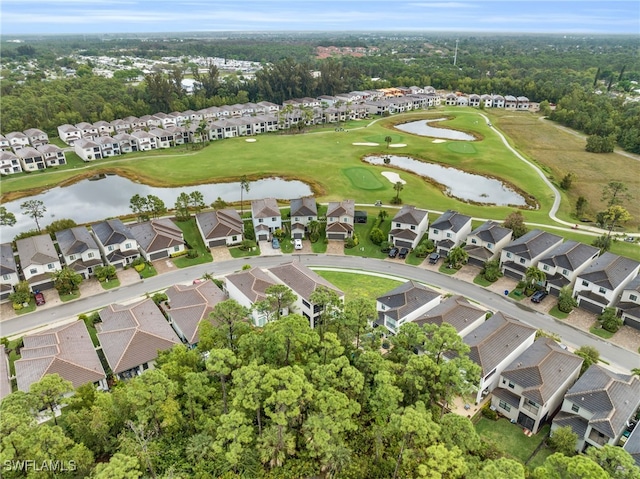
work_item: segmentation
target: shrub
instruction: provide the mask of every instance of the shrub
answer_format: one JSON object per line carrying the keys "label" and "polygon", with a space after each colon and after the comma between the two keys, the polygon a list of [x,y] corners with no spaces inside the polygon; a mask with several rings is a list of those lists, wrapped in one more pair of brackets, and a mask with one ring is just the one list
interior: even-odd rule
{"label": "shrub", "polygon": [[427,257],[429,253],[428,252],[426,246],[423,244],[419,244],[414,251],[415,256],[419,258],[423,258]]}
{"label": "shrub", "polygon": [[12,303],[14,311],[18,311],[22,309],[23,307],[21,303]]}
{"label": "shrub", "polygon": [[188,258],[193,259],[197,258],[199,255],[197,250],[193,249],[190,249],[185,252]]}
{"label": "shrub", "polygon": [[572,291],[569,287],[563,287],[560,292],[558,300],[558,309],[562,312],[569,313],[578,305],[577,301],[573,298]]}
{"label": "shrub", "polygon": [[[190,251],[195,251],[195,250],[188,250],[186,249],[175,253],[173,253],[169,256],[172,258],[176,258],[181,256],[188,255]],[[196,252],[196,256],[194,257],[197,257],[197,251]]]}
{"label": "shrub", "polygon": [[601,315],[597,318],[601,325],[603,329],[612,333],[617,332],[623,323],[622,319],[616,316],[616,312],[615,308],[607,307],[609,308],[605,308]]}
{"label": "shrub", "polygon": [[494,282],[498,279],[503,276],[503,274],[500,269],[499,260],[490,260],[485,263],[481,272],[483,276],[486,280],[490,282]]}
{"label": "shrub", "polygon": [[483,406],[481,411],[483,416],[487,418],[492,420],[497,421],[499,417],[497,412],[491,409],[491,406],[490,401]]}
{"label": "shrub", "polygon": [[432,239],[427,239],[422,243],[425,247],[428,254],[429,252],[429,254],[435,251],[435,244]]}
{"label": "shrub", "polygon": [[242,270],[244,270],[242,271],[249,270],[253,267],[249,264],[246,264],[242,266]]}
{"label": "shrub", "polygon": [[145,269],[146,265],[144,264],[138,264],[134,266],[133,266],[136,271],[140,273],[141,272]]}
{"label": "shrub", "polygon": [[239,248],[243,251],[248,251],[257,246],[256,242],[252,240],[246,239],[244,240],[243,240]]}
{"label": "shrub", "polygon": [[141,256],[138,256],[133,262],[132,260],[131,266],[133,266],[136,270],[137,271],[142,271],[138,269],[137,266],[142,265],[144,266],[146,264],[146,260]]}
{"label": "shrub", "polygon": [[350,237],[348,237],[345,241],[344,247],[347,249],[351,249],[355,247],[356,245],[354,238]]}
{"label": "shrub", "polygon": [[380,245],[386,238],[384,234],[380,228],[376,227],[371,230],[371,231],[369,235],[369,239],[376,245]]}

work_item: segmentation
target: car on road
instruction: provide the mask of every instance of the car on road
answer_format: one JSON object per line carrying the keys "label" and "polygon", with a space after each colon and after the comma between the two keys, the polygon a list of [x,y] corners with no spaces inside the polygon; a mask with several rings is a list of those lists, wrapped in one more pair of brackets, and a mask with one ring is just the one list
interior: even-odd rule
{"label": "car on road", "polygon": [[399,252],[398,248],[394,248],[396,247],[392,248],[391,249],[388,254],[388,257],[391,258],[396,258]]}
{"label": "car on road", "polygon": [[400,259],[405,259],[409,252],[408,248],[403,248],[405,247],[401,248],[398,255]]}
{"label": "car on road", "polygon": [[279,240],[277,238],[273,238],[272,241],[272,247],[275,249],[279,249],[280,247]]}
{"label": "car on road", "polygon": [[301,250],[303,247],[302,239],[294,239],[294,249],[297,250]]}
{"label": "car on road", "polygon": [[625,242],[634,243],[635,241],[635,237],[629,236],[627,236],[624,240]]}
{"label": "car on road", "polygon": [[429,263],[432,264],[437,264],[440,258],[440,254],[438,253],[432,253],[429,257]]}
{"label": "car on road", "polygon": [[39,306],[43,305],[46,303],[45,298],[43,293],[39,292],[35,293],[34,297],[36,305]]}
{"label": "car on road", "polygon": [[535,303],[539,303],[548,295],[547,291],[541,290],[540,291],[536,291],[531,297],[531,301]]}

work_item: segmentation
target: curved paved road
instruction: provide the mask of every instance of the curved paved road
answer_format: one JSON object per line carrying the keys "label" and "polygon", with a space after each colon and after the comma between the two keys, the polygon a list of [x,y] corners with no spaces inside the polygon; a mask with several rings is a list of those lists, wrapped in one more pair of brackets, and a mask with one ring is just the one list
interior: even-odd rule
{"label": "curved paved road", "polygon": [[536,328],[559,334],[564,343],[572,347],[587,345],[596,347],[601,353],[602,358],[619,369],[624,370],[640,367],[640,356],[634,353],[570,326],[556,319],[533,310],[521,304],[478,286],[441,273],[397,262],[348,256],[318,255],[280,255],[238,259],[224,262],[204,264],[185,269],[173,271],[144,280],[134,284],[47,309],[42,309],[24,316],[8,319],[0,322],[0,336],[14,336],[55,322],[75,319],[80,314],[101,308],[113,303],[123,303],[181,282],[189,282],[207,273],[220,276],[241,270],[244,264],[262,267],[269,267],[293,261],[297,261],[308,266],[328,267],[372,272],[414,280],[443,289],[455,294],[460,294],[495,311],[500,310]]}

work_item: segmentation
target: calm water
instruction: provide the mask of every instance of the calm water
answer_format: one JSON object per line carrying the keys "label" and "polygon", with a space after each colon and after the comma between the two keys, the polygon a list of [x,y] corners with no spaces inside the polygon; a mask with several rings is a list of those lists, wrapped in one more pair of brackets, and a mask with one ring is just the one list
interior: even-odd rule
{"label": "calm water", "polygon": [[472,201],[477,203],[501,205],[515,205],[522,206],[526,205],[525,198],[498,180],[487,178],[483,176],[465,172],[457,169],[424,162],[406,156],[385,155],[391,160],[389,165],[385,165],[383,157],[377,156],[367,156],[363,160],[371,164],[403,169],[431,179],[445,186],[447,195],[466,201]]}
{"label": "calm water", "polygon": [[394,125],[396,129],[421,136],[444,139],[468,141],[476,141],[475,137],[466,133],[454,130],[443,128],[435,128],[428,125],[430,123],[447,120],[444,118],[438,118],[440,119],[426,120],[420,120],[397,125]]}
{"label": "calm water", "polygon": [[[54,220],[71,217],[77,224],[95,222],[107,218],[131,213],[129,203],[132,196],[136,194],[143,196],[151,194],[160,197],[168,208],[173,208],[178,195],[183,192],[190,193],[197,190],[203,193],[206,204],[211,204],[219,197],[228,202],[240,201],[240,183],[221,183],[172,188],[153,187],[137,183],[119,176],[107,176],[96,181],[84,180],[64,188],[57,187],[40,194],[3,204],[7,209],[15,214],[18,223],[12,227],[2,227],[1,242],[11,241],[16,234],[34,228],[34,221],[21,213],[20,204],[29,199],[37,199],[43,201],[47,209],[40,223],[43,228]],[[271,197],[285,200],[312,195],[312,190],[308,185],[300,181],[289,181],[279,178],[269,178],[251,182],[249,192],[244,192],[243,197],[245,211],[249,206],[247,200]]]}

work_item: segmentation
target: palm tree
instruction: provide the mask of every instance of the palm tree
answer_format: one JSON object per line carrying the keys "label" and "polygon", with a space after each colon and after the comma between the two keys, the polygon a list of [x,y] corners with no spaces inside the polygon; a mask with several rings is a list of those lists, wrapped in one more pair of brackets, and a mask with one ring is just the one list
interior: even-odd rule
{"label": "palm tree", "polygon": [[546,275],[544,272],[533,266],[527,269],[525,273],[525,281],[527,289],[533,289],[537,283],[543,283],[546,279]]}
{"label": "palm tree", "polygon": [[449,263],[452,267],[456,269],[468,261],[468,253],[460,245],[451,249],[447,257]]}
{"label": "palm tree", "polygon": [[241,217],[243,213],[243,193],[246,192],[248,193],[250,189],[250,183],[245,174],[241,179],[240,183],[241,189]]}
{"label": "palm tree", "polygon": [[385,210],[380,210],[378,214],[378,217],[381,224],[388,216],[388,212]]}
{"label": "palm tree", "polygon": [[320,230],[320,223],[317,221],[310,221],[307,225],[308,235],[309,233],[309,237],[313,242],[313,238],[317,238],[319,234]]}
{"label": "palm tree", "polygon": [[394,204],[399,204],[401,201],[399,197],[400,192],[403,190],[404,186],[402,182],[398,181],[399,182],[396,182],[394,186],[394,190],[396,191],[396,196],[394,200]]}
{"label": "palm tree", "polygon": [[392,141],[392,137],[390,136],[386,136],[384,140],[387,146],[388,149],[389,147],[389,146]]}

